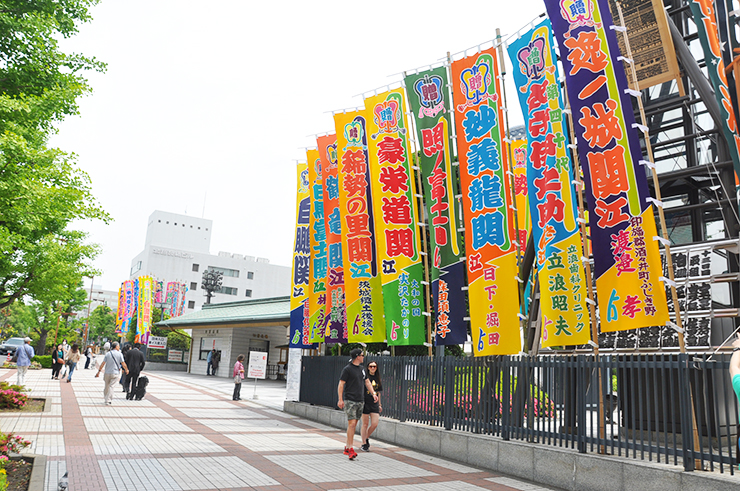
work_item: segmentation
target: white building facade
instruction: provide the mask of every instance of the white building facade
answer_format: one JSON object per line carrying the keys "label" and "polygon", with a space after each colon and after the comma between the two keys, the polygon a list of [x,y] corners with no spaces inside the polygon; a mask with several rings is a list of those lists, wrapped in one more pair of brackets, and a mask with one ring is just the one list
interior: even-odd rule
{"label": "white building facade", "polygon": [[148,274],[165,283],[175,281],[185,283],[188,288],[184,312],[198,311],[206,301],[205,292],[201,287],[203,271],[214,269],[223,273],[223,289],[212,296],[211,303],[233,302],[239,300],[284,296],[290,294],[291,284],[291,267],[270,264],[268,259],[224,252],[214,255],[210,254],[210,244],[213,224],[211,220],[155,210],[149,218],[144,250],[131,261],[130,280]]}

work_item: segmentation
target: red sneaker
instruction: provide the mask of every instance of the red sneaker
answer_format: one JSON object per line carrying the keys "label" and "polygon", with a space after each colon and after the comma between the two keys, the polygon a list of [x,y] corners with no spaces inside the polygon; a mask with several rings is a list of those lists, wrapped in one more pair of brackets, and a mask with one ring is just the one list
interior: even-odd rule
{"label": "red sneaker", "polygon": [[351,448],[350,447],[348,457],[349,455],[349,460],[354,460],[358,455],[354,449],[355,448]]}

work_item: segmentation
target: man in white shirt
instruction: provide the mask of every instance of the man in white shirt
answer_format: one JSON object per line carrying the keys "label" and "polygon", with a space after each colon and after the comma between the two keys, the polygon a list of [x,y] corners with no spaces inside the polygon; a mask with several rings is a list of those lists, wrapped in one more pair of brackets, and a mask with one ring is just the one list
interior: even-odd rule
{"label": "man in white shirt", "polygon": [[127,375],[129,372],[128,368],[120,351],[120,347],[118,342],[112,342],[110,351],[105,355],[104,360],[101,365],[95,376],[98,377],[100,372],[104,370],[104,400],[107,405],[112,404],[114,387],[120,376],[120,368],[122,367]]}

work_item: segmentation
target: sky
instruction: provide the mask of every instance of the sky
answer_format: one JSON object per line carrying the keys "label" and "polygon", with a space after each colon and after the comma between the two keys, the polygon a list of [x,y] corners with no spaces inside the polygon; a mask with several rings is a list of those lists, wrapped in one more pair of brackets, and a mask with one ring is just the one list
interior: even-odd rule
{"label": "sky", "polygon": [[[306,161],[305,147],[316,147],[315,135],[335,131],[331,111],[363,106],[362,95],[401,81],[401,73],[441,61],[448,52],[474,54],[481,43],[483,49],[489,48],[499,26],[503,38],[514,34],[545,11],[542,0],[495,1],[467,3],[408,0],[282,2],[155,0],[104,0],[92,10],[93,22],[82,25],[78,35],[61,43],[63,51],[81,53],[109,64],[106,72],[86,74],[94,92],[80,100],[80,114],[61,122],[49,145],[77,155],[77,165],[91,176],[93,195],[114,220],[111,224],[80,222],[73,226],[89,233],[89,241],[100,245],[102,251],[93,264],[103,274],[95,278],[94,285],[114,291],[128,276],[132,258],[143,250],[148,217],[155,209],[213,219],[211,254],[223,251],[267,258],[274,264],[290,266],[295,223],[296,161]],[[506,81],[511,125],[523,122],[510,74]]]}

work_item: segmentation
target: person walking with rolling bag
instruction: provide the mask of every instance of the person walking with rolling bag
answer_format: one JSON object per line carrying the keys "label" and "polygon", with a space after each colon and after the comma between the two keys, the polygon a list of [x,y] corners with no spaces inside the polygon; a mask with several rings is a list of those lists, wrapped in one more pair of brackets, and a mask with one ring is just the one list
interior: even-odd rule
{"label": "person walking with rolling bag", "polygon": [[243,354],[238,355],[238,356],[234,366],[233,373],[235,386],[233,394],[232,400],[236,401],[241,400],[240,393],[243,378],[245,373],[243,363],[242,363],[245,358]]}

